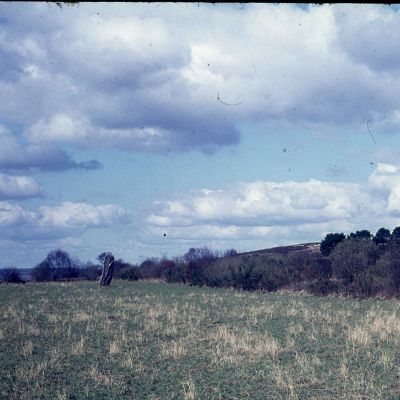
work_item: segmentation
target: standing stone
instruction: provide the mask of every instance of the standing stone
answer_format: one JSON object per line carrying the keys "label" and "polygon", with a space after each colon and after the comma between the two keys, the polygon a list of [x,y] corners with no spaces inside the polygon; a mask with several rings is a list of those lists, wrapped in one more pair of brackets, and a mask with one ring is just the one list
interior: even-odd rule
{"label": "standing stone", "polygon": [[114,257],[111,253],[107,253],[104,260],[103,268],[99,283],[100,286],[106,286],[110,285],[111,281],[112,281],[114,264]]}

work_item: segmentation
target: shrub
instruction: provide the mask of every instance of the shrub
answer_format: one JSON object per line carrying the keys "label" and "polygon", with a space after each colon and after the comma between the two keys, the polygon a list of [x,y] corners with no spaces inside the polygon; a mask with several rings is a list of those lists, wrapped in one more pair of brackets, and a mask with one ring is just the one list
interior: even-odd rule
{"label": "shrub", "polygon": [[339,292],[339,288],[338,283],[330,279],[319,279],[308,282],[307,289],[311,294],[320,295],[337,294]]}
{"label": "shrub", "polygon": [[207,276],[205,272],[206,269],[208,265],[209,265],[207,261],[203,260],[194,260],[189,262],[186,266],[186,270],[187,282],[193,285],[195,285],[202,286],[207,284]]}
{"label": "shrub", "polygon": [[284,286],[287,282],[287,277],[281,265],[280,266],[273,260],[243,259],[240,263],[231,265],[230,268],[231,276],[230,280],[231,282],[231,286],[245,290],[258,290],[273,291]]}
{"label": "shrub", "polygon": [[332,265],[330,260],[329,259],[317,258],[314,265],[317,270],[317,274],[319,279],[328,279],[332,277]]}
{"label": "shrub", "polygon": [[350,239],[343,241],[337,245],[330,255],[330,259],[332,263],[332,271],[335,276],[344,280],[344,282],[348,284],[354,281],[354,278],[369,267],[375,263],[378,257],[379,253],[377,246],[371,240],[361,240]]}
{"label": "shrub", "polygon": [[223,257],[232,257],[237,255],[238,254],[236,250],[234,249],[229,249],[224,252]]}
{"label": "shrub", "polygon": [[131,266],[124,266],[119,272],[119,277],[124,280],[136,281],[139,280],[140,276],[139,272],[137,267]]}
{"label": "shrub", "polygon": [[188,264],[191,262],[209,263],[217,259],[218,257],[217,253],[214,252],[207,247],[202,247],[204,248],[190,248],[188,252],[183,256],[183,260]]}
{"label": "shrub", "polygon": [[140,274],[143,279],[149,279],[154,278],[158,279],[163,277],[163,273],[161,265],[158,259],[156,258],[149,258],[145,260],[140,264],[139,269]]}
{"label": "shrub", "polygon": [[316,279],[327,279],[331,278],[332,274],[332,267],[330,259],[325,257],[320,254],[311,254],[313,255],[308,255],[304,269],[303,277],[302,278],[309,281]]}
{"label": "shrub", "polygon": [[181,262],[176,262],[174,263],[164,270],[164,275],[167,282],[187,283],[188,281],[187,271],[187,267],[185,263]]}
{"label": "shrub", "polygon": [[376,286],[374,280],[373,274],[371,272],[370,268],[368,268],[356,275],[352,284],[349,291],[352,294],[361,297],[369,297],[377,293]]}
{"label": "shrub", "polygon": [[133,267],[130,263],[126,262],[121,258],[114,260],[113,269],[113,274],[114,278],[118,278],[123,279],[121,275],[121,273],[124,269],[126,271]]}
{"label": "shrub", "polygon": [[25,281],[21,278],[20,273],[16,268],[11,267],[7,267],[0,270],[0,281],[8,283],[25,283]]}
{"label": "shrub", "polygon": [[80,268],[79,273],[79,277],[89,280],[98,280],[101,274],[102,269],[100,265],[96,265],[90,262],[88,262]]}
{"label": "shrub", "polygon": [[[201,248],[190,248],[188,252],[183,256],[183,260],[186,265],[186,279],[188,283],[195,285],[201,285],[199,286],[207,285],[209,281],[209,277],[208,270],[211,264],[215,262],[218,258],[218,254],[206,247]],[[185,272],[181,266],[181,272]]]}
{"label": "shrub", "polygon": [[42,261],[42,262],[35,266],[32,270],[32,279],[37,282],[50,281],[54,279],[54,275],[53,270],[47,261]]}
{"label": "shrub", "polygon": [[393,291],[400,294],[400,244],[398,241],[394,241],[390,243],[389,242],[387,250],[380,259],[377,264],[377,268],[383,273],[386,278],[386,285],[390,291]]}
{"label": "shrub", "polygon": [[254,290],[259,288],[259,281],[261,277],[259,271],[256,271],[254,262],[243,262],[236,268],[232,267],[231,269],[232,277],[233,286],[244,290]]}

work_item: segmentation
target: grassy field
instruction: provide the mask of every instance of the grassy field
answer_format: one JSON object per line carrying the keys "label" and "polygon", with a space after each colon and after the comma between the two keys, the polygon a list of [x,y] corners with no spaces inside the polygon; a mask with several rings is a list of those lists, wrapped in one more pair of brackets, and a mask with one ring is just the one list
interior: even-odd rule
{"label": "grassy field", "polygon": [[340,299],[331,297],[321,298],[298,294],[276,293],[250,293],[219,289],[196,288],[160,283],[115,281],[110,288],[99,289],[96,284],[87,282],[11,285],[0,285],[0,399],[293,399],[400,399],[400,303],[389,301]]}

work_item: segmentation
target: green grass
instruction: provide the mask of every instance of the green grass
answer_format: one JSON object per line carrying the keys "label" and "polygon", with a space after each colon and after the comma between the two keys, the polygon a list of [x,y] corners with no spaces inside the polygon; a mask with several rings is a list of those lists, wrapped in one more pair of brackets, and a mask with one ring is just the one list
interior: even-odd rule
{"label": "green grass", "polygon": [[323,298],[287,293],[250,293],[221,289],[196,288],[160,283],[114,281],[110,288],[99,289],[95,283],[82,282],[15,285],[0,285],[0,399],[293,399],[400,399],[400,303],[392,301],[367,300],[363,301],[329,297]]}

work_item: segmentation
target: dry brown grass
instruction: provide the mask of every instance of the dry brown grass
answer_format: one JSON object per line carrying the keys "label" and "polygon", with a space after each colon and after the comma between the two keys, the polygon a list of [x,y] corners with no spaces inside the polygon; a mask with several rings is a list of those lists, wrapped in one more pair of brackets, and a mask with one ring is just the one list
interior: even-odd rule
{"label": "dry brown grass", "polygon": [[275,358],[282,349],[278,342],[267,333],[261,334],[256,334],[248,330],[244,329],[236,331],[225,326],[220,326],[210,333],[207,339],[212,345],[212,352],[214,355],[213,359],[214,363],[229,363],[238,364],[245,359],[255,360],[264,357],[270,357]]}
{"label": "dry brown grass", "polygon": [[196,393],[196,389],[195,384],[192,377],[190,376],[182,383],[183,389],[183,396],[184,400],[196,400],[197,398]]}
{"label": "dry brown grass", "polygon": [[[0,329],[0,357],[7,370],[0,372],[0,397],[15,400],[42,399],[47,400],[72,398],[75,388],[79,387],[78,400],[99,396],[129,400],[133,398],[164,399],[166,392],[170,399],[250,399],[254,397],[270,399],[400,399],[397,375],[400,371],[400,304],[395,302],[358,301],[342,298],[317,298],[303,294],[299,295],[287,293],[270,294],[191,288],[171,285],[139,282],[135,283],[117,283],[104,292],[85,283],[66,283],[62,286],[52,285],[36,286],[25,285],[27,303],[22,303],[25,294],[17,293],[4,297],[0,317],[5,322]],[[61,375],[69,378],[60,380]]]}
{"label": "dry brown grass", "polygon": [[90,377],[93,381],[95,385],[104,385],[109,387],[113,385],[114,383],[114,378],[111,374],[107,374],[99,370],[98,365],[93,365],[89,370],[89,375]]}

